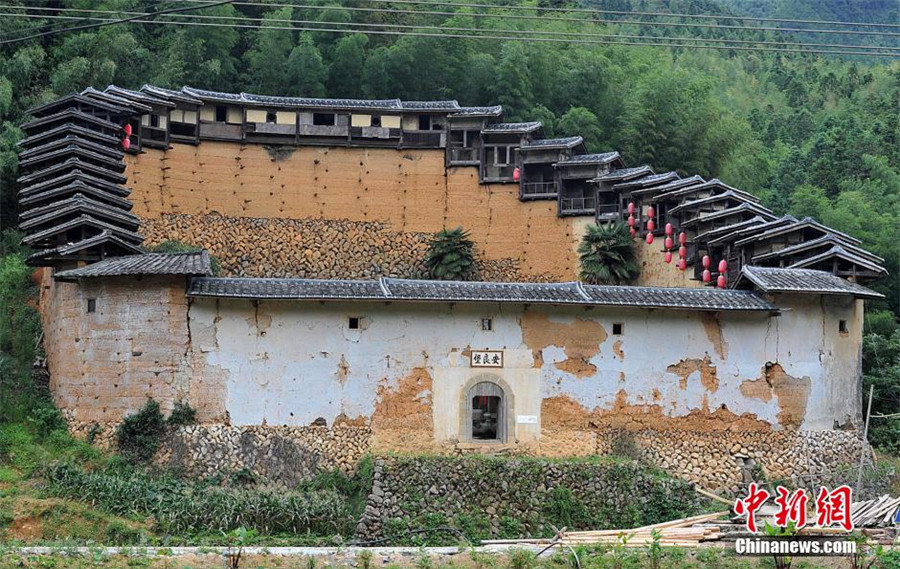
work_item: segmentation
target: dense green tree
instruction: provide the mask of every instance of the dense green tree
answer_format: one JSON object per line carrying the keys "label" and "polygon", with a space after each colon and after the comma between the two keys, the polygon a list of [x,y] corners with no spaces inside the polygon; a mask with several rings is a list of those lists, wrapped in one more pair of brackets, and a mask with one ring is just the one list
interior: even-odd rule
{"label": "dense green tree", "polygon": [[324,83],[327,78],[327,71],[321,54],[309,34],[305,34],[301,36],[299,45],[293,48],[287,62],[285,72],[287,89],[284,94],[309,97],[323,97],[326,92]]}
{"label": "dense green tree", "polygon": [[[252,49],[247,53],[248,69],[250,80],[255,90],[263,94],[276,95],[282,94],[287,89],[285,70],[288,59],[294,46],[293,32],[288,29],[262,29],[256,32]],[[290,20],[292,16],[292,8],[286,7],[266,13],[263,19],[264,25],[275,28],[283,28],[287,27],[283,20]]]}
{"label": "dense green tree", "polygon": [[334,97],[349,98],[363,97],[363,87],[361,79],[361,73],[364,68],[366,59],[366,46],[368,42],[368,37],[361,34],[353,34],[342,38],[336,43],[331,56],[331,62],[328,70],[327,89],[329,95]]}
{"label": "dense green tree", "polygon": [[579,135],[583,137],[587,149],[592,152],[598,152],[605,149],[603,143],[604,139],[599,120],[595,114],[583,107],[571,107],[563,116],[559,118],[556,129],[559,136],[572,136]]}
{"label": "dense green tree", "polygon": [[583,281],[593,284],[626,284],[638,277],[639,270],[634,247],[634,242],[627,227],[621,222],[588,225],[584,236],[577,249],[580,263],[580,277]]}

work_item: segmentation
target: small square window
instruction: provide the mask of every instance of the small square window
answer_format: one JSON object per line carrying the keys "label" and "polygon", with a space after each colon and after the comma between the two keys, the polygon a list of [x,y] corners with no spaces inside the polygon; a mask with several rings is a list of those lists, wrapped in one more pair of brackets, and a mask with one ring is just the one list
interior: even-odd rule
{"label": "small square window", "polygon": [[839,333],[844,334],[848,334],[849,332],[848,326],[846,320],[840,320],[839,323]]}
{"label": "small square window", "polygon": [[493,331],[493,323],[492,318],[482,318],[481,321],[481,325],[482,331]]}
{"label": "small square window", "polygon": [[622,335],[623,335],[624,329],[624,324],[622,323],[613,323],[612,328],[612,334],[617,336]]}
{"label": "small square window", "polygon": [[358,317],[349,317],[348,320],[348,328],[352,330],[356,330],[360,329],[360,318]]}
{"label": "small square window", "polygon": [[88,299],[87,300],[87,313],[95,313],[96,311],[96,299],[90,298]]}
{"label": "small square window", "polygon": [[227,116],[227,110],[226,106],[222,105],[217,105],[215,108],[215,122],[226,122]]}

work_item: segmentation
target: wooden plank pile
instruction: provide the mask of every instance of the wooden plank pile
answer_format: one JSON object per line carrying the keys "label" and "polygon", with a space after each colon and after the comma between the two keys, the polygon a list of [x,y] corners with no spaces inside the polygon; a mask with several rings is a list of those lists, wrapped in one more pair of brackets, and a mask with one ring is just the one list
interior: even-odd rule
{"label": "wooden plank pile", "polygon": [[654,542],[653,531],[659,531],[659,545],[689,547],[697,545],[701,542],[721,539],[722,535],[720,527],[707,523],[726,515],[728,511],[722,511],[645,526],[633,529],[625,529],[578,531],[571,532],[562,530],[556,538],[488,540],[482,542],[486,545],[539,545],[556,546],[582,544],[620,544],[633,547],[645,547]]}
{"label": "wooden plank pile", "polygon": [[900,507],[900,497],[894,498],[889,495],[884,495],[880,497],[867,501],[855,502],[851,504],[851,517],[855,527],[888,527],[897,524],[898,510]]}

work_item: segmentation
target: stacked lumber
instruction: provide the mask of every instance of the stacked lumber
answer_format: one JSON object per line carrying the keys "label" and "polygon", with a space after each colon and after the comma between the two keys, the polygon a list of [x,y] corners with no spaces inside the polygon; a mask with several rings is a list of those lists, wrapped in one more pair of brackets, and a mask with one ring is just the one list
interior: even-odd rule
{"label": "stacked lumber", "polygon": [[851,504],[851,518],[855,527],[887,527],[895,524],[898,517],[898,509],[900,509],[900,497],[894,498],[889,495],[885,495],[868,501],[855,502]]}
{"label": "stacked lumber", "polygon": [[722,536],[721,528],[717,525],[708,523],[722,516],[727,515],[726,511],[685,518],[632,529],[574,531],[570,532],[563,530],[553,539],[524,539],[484,540],[483,545],[539,545],[556,546],[581,544],[618,544],[635,547],[645,547],[655,542],[653,534],[658,531],[659,545],[690,547],[705,541],[719,540]]}

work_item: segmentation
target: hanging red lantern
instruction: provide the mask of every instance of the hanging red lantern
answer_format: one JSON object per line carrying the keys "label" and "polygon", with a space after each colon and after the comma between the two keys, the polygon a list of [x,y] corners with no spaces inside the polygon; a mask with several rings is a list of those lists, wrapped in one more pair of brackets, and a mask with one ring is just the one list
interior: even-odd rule
{"label": "hanging red lantern", "polygon": [[709,283],[711,279],[711,274],[709,270],[705,268],[702,274],[702,279],[704,283]]}
{"label": "hanging red lantern", "polygon": [[635,222],[636,222],[635,218],[633,215],[629,215],[627,222],[628,226],[632,228],[635,226]]}
{"label": "hanging red lantern", "polygon": [[668,264],[672,263],[673,255],[671,251],[666,251],[665,256],[665,262]]}
{"label": "hanging red lantern", "polygon": [[717,279],[717,287],[720,289],[724,289],[726,286],[726,278],[724,275],[720,274]]}
{"label": "hanging red lantern", "polygon": [[131,136],[132,134],[132,128],[131,124],[126,124],[123,126],[123,130],[126,136]]}
{"label": "hanging red lantern", "polygon": [[669,250],[670,248],[671,250],[674,246],[674,241],[672,237],[668,235],[665,239],[664,243],[665,249]]}
{"label": "hanging red lantern", "polygon": [[129,139],[128,138],[124,138],[121,144],[123,149],[127,151],[128,150],[129,150],[131,144]]}
{"label": "hanging red lantern", "polygon": [[652,244],[654,240],[653,234],[652,233],[648,233],[646,237],[646,243],[648,244]]}
{"label": "hanging red lantern", "polygon": [[652,218],[647,221],[647,230],[652,233],[655,229],[655,223],[653,219]]}
{"label": "hanging red lantern", "polygon": [[685,232],[681,232],[679,235],[679,241],[680,245],[686,245],[687,241],[687,236]]}
{"label": "hanging red lantern", "polygon": [[679,258],[685,259],[686,257],[686,246],[682,245],[683,246],[680,246],[678,250],[678,254]]}
{"label": "hanging red lantern", "polygon": [[682,257],[679,262],[678,266],[680,271],[685,271],[687,267],[686,259]]}
{"label": "hanging red lantern", "polygon": [[629,202],[627,206],[627,210],[629,214],[633,215],[635,212],[635,206],[634,202]]}
{"label": "hanging red lantern", "polygon": [[723,259],[719,261],[718,268],[718,272],[723,274],[727,272],[728,266],[728,265],[727,261]]}
{"label": "hanging red lantern", "polygon": [[705,269],[709,268],[711,264],[711,260],[709,256],[705,254],[702,258],[702,265]]}
{"label": "hanging red lantern", "polygon": [[674,234],[674,229],[671,223],[667,223],[665,226],[665,235],[669,236],[673,236]]}
{"label": "hanging red lantern", "polygon": [[655,216],[655,210],[651,205],[647,210],[647,216],[650,218],[654,218]]}
{"label": "hanging red lantern", "polygon": [[521,177],[521,173],[519,167],[516,167],[513,171],[513,181],[517,182],[519,181]]}
{"label": "hanging red lantern", "polygon": [[637,232],[636,231],[633,227],[629,230],[632,238],[636,237]]}

